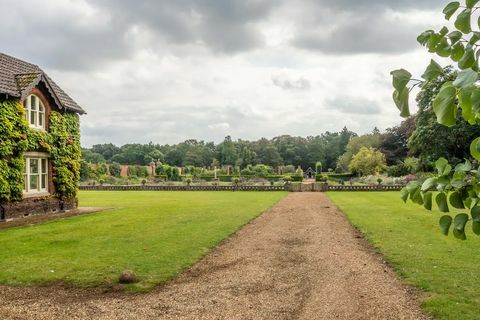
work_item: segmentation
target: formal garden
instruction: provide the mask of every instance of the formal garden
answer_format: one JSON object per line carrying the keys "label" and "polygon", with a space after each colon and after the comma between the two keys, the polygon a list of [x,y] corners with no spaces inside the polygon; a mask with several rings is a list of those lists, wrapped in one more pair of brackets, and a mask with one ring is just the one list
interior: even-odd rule
{"label": "formal garden", "polygon": [[[278,319],[311,318],[300,312],[325,307],[327,316],[368,319],[479,319],[480,300],[478,296],[480,256],[475,254],[480,242],[480,97],[479,76],[480,36],[473,14],[479,9],[478,0],[448,3],[442,12],[451,23],[437,31],[427,30],[418,36],[418,42],[431,53],[447,60],[451,65],[443,66],[432,59],[419,79],[403,68],[392,71],[393,101],[404,120],[397,125],[381,131],[376,127],[361,135],[348,129],[305,137],[286,135],[249,141],[228,136],[220,143],[191,139],[176,144],[134,143],[118,146],[112,143],[96,144],[81,150],[81,158],[69,159],[72,180],[78,178],[79,190],[75,190],[80,209],[44,212],[48,219],[35,221],[29,213],[18,218],[23,223],[13,224],[13,219],[0,219],[0,295],[6,297],[13,291],[28,302],[31,292],[43,297],[44,287],[73,298],[61,308],[43,303],[35,311],[67,313],[71,306],[107,312],[112,305],[134,304],[128,312],[138,317],[137,302],[152,298],[154,302],[141,305],[155,316],[197,316],[224,311],[223,302],[233,310],[240,304],[248,312],[278,303]],[[411,115],[412,97],[419,109]],[[107,307],[93,307],[105,300],[111,304]],[[66,172],[53,173],[53,182]],[[82,293],[89,298],[75,300]]]}

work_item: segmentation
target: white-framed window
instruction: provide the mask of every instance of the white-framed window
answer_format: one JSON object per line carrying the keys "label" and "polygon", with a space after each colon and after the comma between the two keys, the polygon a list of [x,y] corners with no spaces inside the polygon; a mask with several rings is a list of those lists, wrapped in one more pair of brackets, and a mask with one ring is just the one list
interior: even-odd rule
{"label": "white-framed window", "polygon": [[26,111],[25,116],[26,119],[29,123],[30,127],[40,129],[45,129],[45,107],[42,102],[38,96],[32,94],[26,98],[24,103]]}
{"label": "white-framed window", "polygon": [[24,193],[27,194],[44,193],[48,192],[48,159],[44,157],[25,157],[24,187]]}

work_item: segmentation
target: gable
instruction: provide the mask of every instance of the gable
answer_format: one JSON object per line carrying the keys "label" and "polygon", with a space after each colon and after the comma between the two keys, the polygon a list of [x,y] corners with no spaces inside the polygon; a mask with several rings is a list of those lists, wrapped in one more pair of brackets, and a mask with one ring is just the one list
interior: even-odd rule
{"label": "gable", "polygon": [[40,83],[43,83],[49,92],[59,109],[66,109],[77,113],[84,114],[85,112],[80,106],[57,85],[44,71],[37,66],[10,56],[0,53],[0,93],[5,95],[23,99],[28,95],[30,91]]}

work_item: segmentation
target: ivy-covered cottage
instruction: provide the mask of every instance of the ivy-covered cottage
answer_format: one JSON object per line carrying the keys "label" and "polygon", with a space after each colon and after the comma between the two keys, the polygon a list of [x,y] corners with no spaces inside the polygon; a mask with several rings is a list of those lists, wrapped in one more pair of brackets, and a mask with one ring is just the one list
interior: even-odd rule
{"label": "ivy-covered cottage", "polygon": [[0,53],[0,221],[28,215],[76,208],[79,175],[80,145],[79,115],[86,112],[64,92],[44,71],[37,66],[4,54]]}

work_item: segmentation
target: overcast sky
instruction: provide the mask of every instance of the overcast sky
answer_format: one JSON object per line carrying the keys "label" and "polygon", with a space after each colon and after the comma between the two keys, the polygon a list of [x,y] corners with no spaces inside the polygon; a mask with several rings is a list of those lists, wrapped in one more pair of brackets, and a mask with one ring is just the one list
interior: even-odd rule
{"label": "overcast sky", "polygon": [[228,134],[234,138],[251,139],[287,134],[305,136],[340,130],[345,126],[358,133],[370,132],[376,125],[382,130],[401,121],[391,99],[392,88],[389,71],[403,66],[415,74],[421,74],[429,61],[430,55],[416,43],[416,36],[426,29],[439,28],[443,22],[441,11],[446,2],[435,0],[213,0],[0,0],[0,8],[7,8],[0,20],[0,51],[39,65],[89,113],[81,118],[83,146],[108,142],[119,144],[132,142],[177,143],[190,138],[219,142]]}

